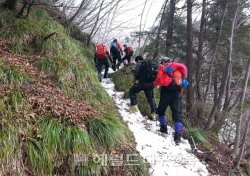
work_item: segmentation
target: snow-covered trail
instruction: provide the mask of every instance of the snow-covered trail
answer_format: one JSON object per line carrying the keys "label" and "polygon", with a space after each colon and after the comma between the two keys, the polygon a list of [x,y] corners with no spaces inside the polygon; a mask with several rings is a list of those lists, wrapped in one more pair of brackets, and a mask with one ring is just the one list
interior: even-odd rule
{"label": "snow-covered trail", "polygon": [[197,157],[190,152],[191,148],[187,140],[182,139],[182,140],[179,146],[176,146],[173,140],[173,135],[172,137],[173,129],[168,126],[169,134],[164,136],[158,132],[159,128],[159,123],[157,125],[155,121],[151,121],[141,115],[139,111],[135,112],[136,113],[131,112],[129,105],[130,101],[123,99],[123,92],[117,92],[114,88],[115,86],[111,79],[108,78],[103,80],[101,84],[112,98],[115,102],[124,121],[128,122],[128,126],[133,133],[137,144],[136,148],[139,152],[142,157],[151,165],[150,172],[152,176],[166,176],[164,175],[173,176],[207,176],[208,172],[205,165],[199,161]]}

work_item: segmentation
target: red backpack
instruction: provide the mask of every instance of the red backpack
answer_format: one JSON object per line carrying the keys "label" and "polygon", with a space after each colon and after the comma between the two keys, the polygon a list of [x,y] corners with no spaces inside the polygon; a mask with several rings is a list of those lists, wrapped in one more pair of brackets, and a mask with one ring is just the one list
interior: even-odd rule
{"label": "red backpack", "polygon": [[133,50],[131,46],[128,46],[127,49],[127,54],[131,56],[133,55]]}
{"label": "red backpack", "polygon": [[107,51],[107,50],[104,44],[98,44],[96,47],[96,54],[97,52],[96,57],[98,59],[107,59],[108,58]]}

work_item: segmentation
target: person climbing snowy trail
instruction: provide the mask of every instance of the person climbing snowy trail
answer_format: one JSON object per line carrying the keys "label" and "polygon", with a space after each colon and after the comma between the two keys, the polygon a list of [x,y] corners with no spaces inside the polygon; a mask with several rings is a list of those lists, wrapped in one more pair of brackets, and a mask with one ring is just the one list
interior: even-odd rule
{"label": "person climbing snowy trail", "polygon": [[118,92],[115,90],[115,86],[111,79],[107,78],[102,80],[101,84],[109,95],[110,95],[116,104],[119,112],[124,121],[128,123],[128,128],[132,131],[136,141],[136,148],[144,159],[144,161],[150,165],[149,171],[151,176],[181,176],[185,175],[192,176],[205,176],[209,175],[208,171],[206,167],[205,163],[201,163],[195,155],[191,151],[191,147],[187,139],[183,139],[178,147],[176,146],[172,135],[174,131],[171,127],[168,127],[168,135],[160,133],[158,129],[159,122],[149,120],[145,117],[143,117],[139,111],[133,112],[130,108],[130,99],[123,99],[123,92]]}

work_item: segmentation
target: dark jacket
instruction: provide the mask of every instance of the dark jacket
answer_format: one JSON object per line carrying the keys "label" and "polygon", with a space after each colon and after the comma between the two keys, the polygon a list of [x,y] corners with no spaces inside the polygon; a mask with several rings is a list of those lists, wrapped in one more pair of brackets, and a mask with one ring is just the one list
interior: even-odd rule
{"label": "dark jacket", "polygon": [[140,74],[140,71],[141,63],[137,63],[135,68],[134,75],[135,79],[140,81],[140,76],[141,78]]}

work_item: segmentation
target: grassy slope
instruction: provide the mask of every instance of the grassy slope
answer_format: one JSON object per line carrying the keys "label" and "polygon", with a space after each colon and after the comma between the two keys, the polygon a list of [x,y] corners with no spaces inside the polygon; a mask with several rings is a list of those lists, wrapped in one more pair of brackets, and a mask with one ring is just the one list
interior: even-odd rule
{"label": "grassy slope", "polygon": [[[148,175],[146,167],[141,160],[139,166],[135,166],[123,165],[123,167],[101,167],[101,161],[94,163],[94,154],[101,154],[120,153],[127,154],[136,152],[132,136],[127,127],[120,119],[114,105],[109,103],[112,101],[99,84],[94,69],[91,58],[93,47],[87,47],[70,38],[66,30],[41,9],[32,8],[32,13],[29,19],[19,19],[15,18],[16,12],[7,10],[0,6],[0,27],[1,39],[7,40],[11,44],[7,46],[12,52],[17,53],[19,58],[26,57],[33,58],[31,65],[37,67],[39,71],[47,76],[46,78],[53,82],[54,88],[59,90],[73,99],[85,101],[100,112],[101,116],[93,117],[87,119],[81,124],[76,124],[69,122],[69,117],[59,116],[54,113],[46,114],[38,114],[34,109],[33,105],[28,103],[29,96],[26,92],[26,88],[32,86],[32,81],[35,81],[30,72],[23,70],[11,63],[11,59],[6,63],[7,57],[17,57],[13,54],[9,56],[1,55],[0,70],[1,97],[0,100],[0,149],[0,163],[2,163],[0,175],[4,175],[8,174],[15,175],[50,175],[54,174],[73,175],[121,175]],[[57,34],[46,40],[42,39],[53,32]],[[87,161],[81,160],[83,155],[88,157]]]}

